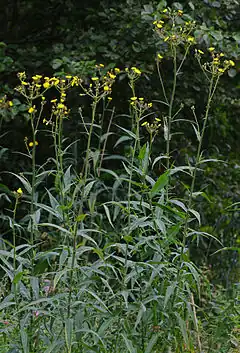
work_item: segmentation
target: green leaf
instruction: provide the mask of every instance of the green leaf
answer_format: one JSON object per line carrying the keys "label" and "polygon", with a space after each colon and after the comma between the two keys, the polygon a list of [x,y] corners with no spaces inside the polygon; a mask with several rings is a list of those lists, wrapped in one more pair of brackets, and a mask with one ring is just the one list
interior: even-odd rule
{"label": "green leaf", "polygon": [[73,334],[73,319],[69,319],[71,318],[67,319],[66,318],[65,325],[65,337],[66,345],[68,349],[68,353],[72,352],[71,351],[72,342]]}
{"label": "green leaf", "polygon": [[27,334],[24,328],[22,326],[20,332],[21,336],[21,340],[24,353],[29,353],[28,338]]}
{"label": "green leaf", "polygon": [[18,273],[14,276],[13,283],[16,284],[21,280],[23,276],[23,272],[20,272]]}
{"label": "green leaf", "polygon": [[77,216],[76,219],[77,222],[81,222],[86,218],[87,214],[81,214]]}
{"label": "green leaf", "polygon": [[32,189],[31,185],[27,179],[23,176],[21,176],[11,172],[8,172],[8,173],[13,175],[18,178],[21,182],[22,184],[25,188],[30,195],[32,193]]}
{"label": "green leaf", "polygon": [[200,215],[196,210],[190,209],[189,208],[189,212],[191,212],[195,217],[198,221],[199,225],[201,225],[201,219]]}
{"label": "green leaf", "polygon": [[96,181],[97,180],[94,180],[90,182],[84,187],[83,197],[86,198],[90,192],[92,188]]}
{"label": "green leaf", "polygon": [[64,228],[55,224],[51,223],[39,223],[38,226],[51,227],[55,228],[59,230],[64,233],[69,234],[67,235],[72,235],[71,232]]}
{"label": "green leaf", "polygon": [[182,319],[178,313],[175,313],[176,317],[177,317],[180,328],[184,341],[188,348],[189,344],[189,341],[187,331],[186,322]]}
{"label": "green leaf", "polygon": [[176,287],[176,285],[174,282],[173,284],[168,286],[166,292],[164,300],[164,308],[165,308],[170,298],[174,292]]}
{"label": "green leaf", "polygon": [[150,192],[151,193],[151,197],[153,197],[168,184],[169,175],[169,171],[166,171],[165,173],[160,176],[153,186]]}
{"label": "green leaf", "polygon": [[109,210],[109,208],[104,204],[103,206],[106,214],[109,222],[112,227],[113,229],[114,227],[114,226],[112,222]]}

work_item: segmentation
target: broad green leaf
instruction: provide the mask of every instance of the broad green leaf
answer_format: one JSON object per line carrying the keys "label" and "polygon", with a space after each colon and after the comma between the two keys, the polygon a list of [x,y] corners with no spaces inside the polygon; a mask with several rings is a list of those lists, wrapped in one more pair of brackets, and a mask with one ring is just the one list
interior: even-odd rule
{"label": "broad green leaf", "polygon": [[166,171],[165,173],[160,176],[153,186],[150,192],[151,196],[152,197],[153,197],[160,192],[159,191],[163,189],[168,183],[169,175],[169,171]]}
{"label": "broad green leaf", "polygon": [[23,272],[20,272],[18,273],[14,276],[13,283],[16,284],[21,280],[23,276]]}
{"label": "broad green leaf", "polygon": [[173,294],[175,290],[176,286],[176,284],[174,283],[170,285],[167,288],[164,299],[164,307],[165,309],[170,298]]}
{"label": "broad green leaf", "polygon": [[29,353],[28,337],[28,336],[24,328],[25,327],[21,327],[21,328],[20,332],[22,345],[24,353]]}
{"label": "broad green leaf", "polygon": [[87,214],[81,214],[76,217],[76,222],[81,222],[86,218]]}
{"label": "broad green leaf", "polygon": [[64,228],[55,224],[51,223],[41,223],[37,225],[39,226],[50,227],[50,228],[52,227],[57,229],[64,233],[65,233],[71,236],[72,234],[71,232]]}
{"label": "broad green leaf", "polygon": [[106,204],[103,204],[104,209],[107,216],[109,222],[112,227],[113,229],[114,227],[114,226],[112,222],[110,214],[109,209]]}
{"label": "broad green leaf", "polygon": [[28,194],[31,194],[32,193],[32,189],[31,185],[27,179],[23,176],[21,176],[11,172],[8,172],[8,173],[13,175],[19,179],[26,190],[27,190]]}
{"label": "broad green leaf", "polygon": [[186,322],[182,319],[178,313],[175,313],[176,316],[178,321],[179,325],[184,341],[188,348],[189,345],[188,332],[186,325]]}
{"label": "broad green leaf", "polygon": [[189,208],[189,212],[191,212],[195,217],[198,221],[199,225],[201,225],[201,219],[200,215],[196,210],[190,209]]}
{"label": "broad green leaf", "polygon": [[71,318],[67,319],[66,318],[65,325],[65,337],[66,345],[68,349],[68,353],[71,353],[72,340],[73,336],[73,319],[69,319]]}

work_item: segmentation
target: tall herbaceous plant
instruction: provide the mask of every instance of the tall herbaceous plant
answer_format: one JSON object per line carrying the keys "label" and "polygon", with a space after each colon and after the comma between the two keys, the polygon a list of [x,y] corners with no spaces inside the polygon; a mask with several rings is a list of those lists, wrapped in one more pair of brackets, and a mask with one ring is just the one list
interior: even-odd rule
{"label": "tall herbaceous plant", "polygon": [[[11,193],[9,199],[11,211],[8,216],[11,238],[3,236],[0,254],[3,273],[1,293],[1,352],[47,353],[54,352],[154,353],[161,352],[219,352],[217,342],[212,338],[208,323],[202,312],[203,298],[210,297],[209,286],[204,274],[190,259],[189,245],[202,237],[215,239],[209,234],[200,231],[201,218],[195,207],[195,199],[202,194],[195,186],[202,164],[208,162],[204,157],[202,146],[212,102],[220,77],[235,64],[211,46],[205,52],[197,48],[193,32],[196,27],[181,10],[166,9],[156,14],[153,23],[156,39],[165,50],[156,52],[156,63],[162,95],[155,103],[138,96],[139,85],[145,74],[137,67],[106,69],[103,63],[95,67],[95,75],[88,80],[77,76],[48,77],[37,74],[30,78],[24,71],[18,74],[20,82],[16,90],[22,97],[27,107],[28,122],[31,128],[31,135],[25,138],[25,157],[31,161],[31,169],[15,176],[19,182],[19,189]],[[184,120],[196,134],[196,156],[180,167],[173,161],[171,142],[177,132],[175,127],[183,120],[181,113],[184,105],[176,103],[177,90],[184,77],[185,63],[189,56],[194,56],[208,87],[206,93],[206,104],[203,116],[198,116],[193,105],[191,120]],[[83,107],[79,108],[80,131],[78,141],[70,141],[63,131],[72,114],[67,98],[73,91],[83,97],[89,104],[91,116],[85,116]],[[117,90],[119,77],[128,81],[130,91],[128,112],[122,117],[118,115],[112,99],[112,89]],[[38,166],[37,159],[43,133],[50,136],[49,157],[44,164]],[[190,183],[181,199],[177,198],[174,190],[176,175],[181,179],[183,174],[188,176]],[[165,60],[172,61],[172,78],[170,91],[163,78],[162,65]],[[154,144],[160,140],[165,141],[165,151],[155,151]],[[79,148],[83,152],[75,161],[73,151]],[[25,211],[24,217],[18,217],[18,211],[21,205]],[[13,103],[4,99],[0,104],[11,107]],[[154,172],[156,165],[160,171],[158,175]]]}

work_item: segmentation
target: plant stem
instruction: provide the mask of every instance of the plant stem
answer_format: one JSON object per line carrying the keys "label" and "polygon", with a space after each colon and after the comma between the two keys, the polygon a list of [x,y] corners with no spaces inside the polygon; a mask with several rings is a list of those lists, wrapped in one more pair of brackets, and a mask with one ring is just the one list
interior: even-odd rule
{"label": "plant stem", "polygon": [[169,106],[167,124],[167,138],[166,145],[167,165],[167,170],[169,170],[170,164],[170,147],[171,133],[172,113],[174,100],[176,91],[177,75],[177,62],[176,47],[174,46],[172,46],[173,58],[173,83],[171,96]]}

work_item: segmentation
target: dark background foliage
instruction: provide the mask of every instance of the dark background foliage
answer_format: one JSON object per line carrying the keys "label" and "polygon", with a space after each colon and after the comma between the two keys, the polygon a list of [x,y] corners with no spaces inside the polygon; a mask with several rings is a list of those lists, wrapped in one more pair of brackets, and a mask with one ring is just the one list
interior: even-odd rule
{"label": "dark background foliage", "polygon": [[[66,73],[81,75],[86,81],[94,71],[94,63],[104,63],[108,69],[115,65],[121,68],[132,65],[140,67],[144,73],[138,85],[138,96],[145,96],[148,100],[161,99],[161,93],[155,67],[156,52],[165,53],[162,67],[164,79],[171,86],[172,72],[172,64],[168,59],[165,47],[159,44],[152,29],[152,21],[165,6],[173,6],[184,10],[198,25],[194,34],[198,47],[204,50],[210,46],[214,46],[236,62],[236,66],[221,80],[214,103],[204,144],[204,152],[207,157],[221,159],[222,163],[211,163],[204,166],[205,174],[199,178],[198,189],[204,190],[207,196],[198,200],[196,207],[201,213],[203,222],[202,229],[211,233],[222,241],[224,247],[239,246],[239,207],[231,205],[239,201],[240,192],[239,187],[240,168],[239,161],[239,125],[240,51],[240,9],[238,0],[207,1],[203,0],[174,2],[170,1],[140,1],[132,0],[118,1],[60,0],[44,1],[36,0],[26,1],[13,0],[5,2],[0,15],[0,95],[14,100],[14,108],[2,111],[1,120],[1,170],[20,172],[27,168],[27,160],[14,152],[24,152],[24,139],[29,129],[26,117],[26,108],[13,89],[17,83],[16,72],[25,71],[29,74],[59,75]],[[191,253],[194,261],[210,266],[213,277],[228,287],[232,281],[239,278],[239,260],[237,252],[229,251],[211,256],[217,245],[203,240],[198,247],[192,247]],[[177,102],[184,102],[183,117],[187,118],[191,113],[191,106],[195,104],[198,115],[203,114],[205,89],[201,74],[190,57],[183,70],[184,72],[179,82]],[[184,161],[187,153],[190,157],[195,155],[194,132],[187,126],[182,125],[185,133],[176,137],[173,156],[176,164]],[[78,106],[85,103],[77,95],[71,97],[72,115],[65,128],[65,134],[72,139],[78,138],[79,124]],[[131,92],[122,79],[113,95],[113,102],[118,113],[126,111],[126,100]],[[49,141],[44,137],[40,142],[38,157],[41,164],[49,154]],[[11,189],[17,188],[14,180],[1,173],[0,181]],[[155,104],[156,114],[164,115],[164,109]],[[159,138],[159,151],[163,148],[163,141]],[[1,205],[6,206],[5,200],[1,200]],[[6,232],[7,224],[1,225]],[[183,191],[179,183],[179,194]]]}

